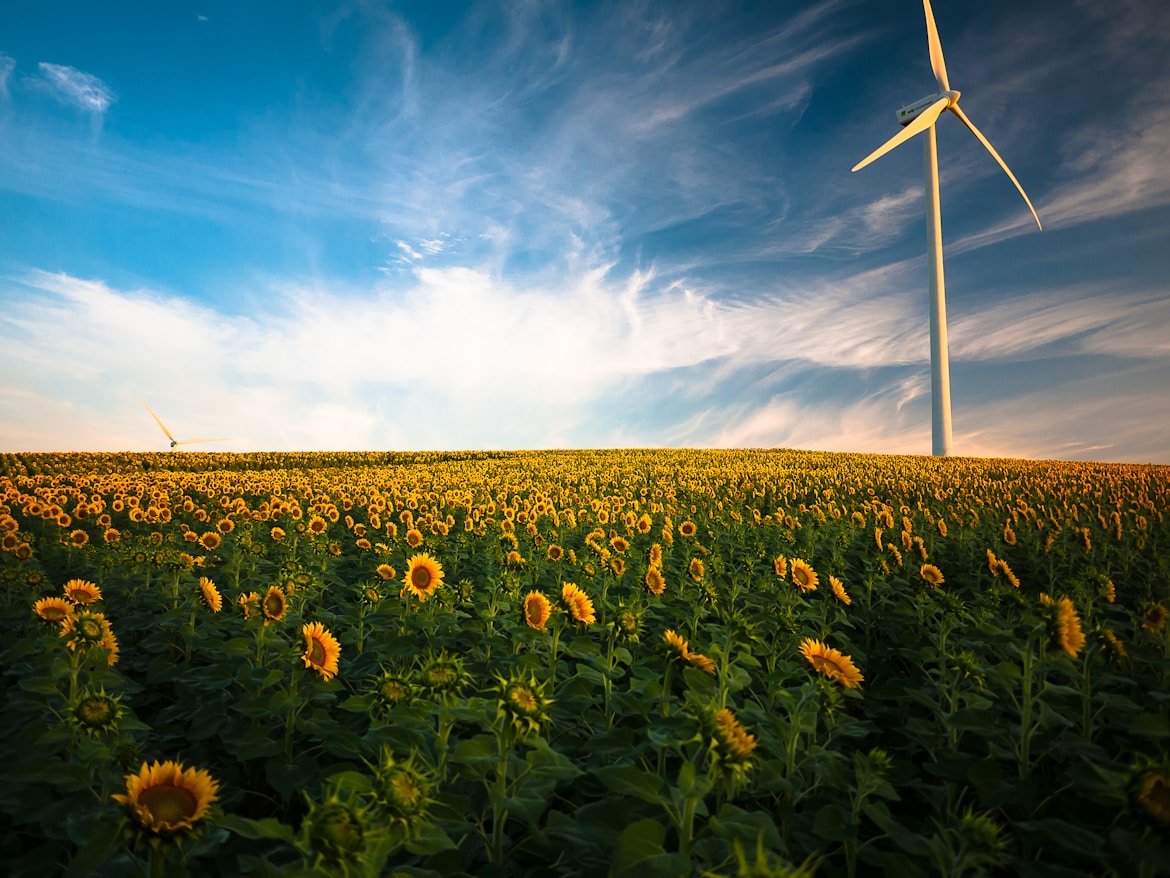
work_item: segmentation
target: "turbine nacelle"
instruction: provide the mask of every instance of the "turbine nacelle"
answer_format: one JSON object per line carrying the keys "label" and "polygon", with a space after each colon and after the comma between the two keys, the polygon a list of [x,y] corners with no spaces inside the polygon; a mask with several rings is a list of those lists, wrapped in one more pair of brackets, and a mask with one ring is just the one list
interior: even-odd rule
{"label": "turbine nacelle", "polygon": [[957,104],[961,95],[961,91],[953,90],[946,91],[932,94],[903,107],[896,112],[896,116],[899,123],[903,127],[909,124],[921,114],[942,98],[949,98],[948,108]]}

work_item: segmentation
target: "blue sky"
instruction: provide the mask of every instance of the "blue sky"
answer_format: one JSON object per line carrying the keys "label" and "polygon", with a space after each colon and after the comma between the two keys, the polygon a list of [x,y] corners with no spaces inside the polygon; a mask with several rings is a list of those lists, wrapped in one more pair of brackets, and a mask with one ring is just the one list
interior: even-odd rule
{"label": "blue sky", "polygon": [[[768,446],[921,454],[930,453],[929,340],[921,143],[912,141],[855,174],[849,168],[896,132],[895,109],[935,91],[918,0],[804,2],[200,2],[91,4],[48,1],[0,6],[0,451],[165,449],[167,442],[138,400],[145,398],[178,438],[232,437],[206,450]],[[965,455],[1170,462],[1170,5],[1158,0],[936,1],[935,12],[952,88],[1027,190],[1046,227],[1039,233],[1018,193],[978,143],[949,113],[938,126],[956,452]]]}

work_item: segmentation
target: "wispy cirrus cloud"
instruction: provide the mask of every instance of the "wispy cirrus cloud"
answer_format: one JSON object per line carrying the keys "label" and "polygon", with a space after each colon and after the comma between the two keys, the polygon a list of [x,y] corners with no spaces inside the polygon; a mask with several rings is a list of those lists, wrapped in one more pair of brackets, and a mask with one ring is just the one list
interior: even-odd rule
{"label": "wispy cirrus cloud", "polygon": [[10,55],[4,52],[0,52],[0,96],[9,97],[8,84],[12,74],[15,69],[15,59]]}
{"label": "wispy cirrus cloud", "polygon": [[98,77],[69,66],[39,62],[37,81],[59,100],[86,112],[98,115],[104,114],[117,99],[115,93]]}

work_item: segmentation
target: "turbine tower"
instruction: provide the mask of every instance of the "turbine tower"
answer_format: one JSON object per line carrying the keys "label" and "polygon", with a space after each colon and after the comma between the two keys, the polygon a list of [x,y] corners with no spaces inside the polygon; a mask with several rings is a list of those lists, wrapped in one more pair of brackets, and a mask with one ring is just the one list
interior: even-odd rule
{"label": "turbine tower", "polygon": [[924,132],[924,165],[930,300],[931,377],[932,399],[932,454],[949,456],[952,452],[951,410],[942,241],[935,123],[944,111],[952,112],[983,145],[1011,180],[1027,204],[1038,226],[1042,229],[1038,215],[1022,186],[997,152],[957,104],[961,93],[950,86],[930,1],[923,0],[927,29],[930,62],[939,92],[923,98],[896,112],[902,130],[852,168],[856,172],[916,135]]}
{"label": "turbine tower", "polygon": [[225,438],[204,438],[198,439],[176,440],[169,430],[166,427],[145,401],[140,399],[140,401],[151,415],[170,441],[170,450],[174,450],[177,445],[221,441],[230,441]]}

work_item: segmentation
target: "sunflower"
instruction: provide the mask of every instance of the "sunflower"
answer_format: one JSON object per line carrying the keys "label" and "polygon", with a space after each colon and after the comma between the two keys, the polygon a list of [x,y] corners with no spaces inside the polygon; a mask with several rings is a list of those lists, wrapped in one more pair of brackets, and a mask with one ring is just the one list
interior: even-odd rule
{"label": "sunflower", "polygon": [[629,546],[628,541],[620,536],[615,536],[610,539],[610,544],[614,551],[618,553],[623,553],[628,550]]}
{"label": "sunflower", "polygon": [[209,551],[214,551],[219,548],[221,541],[221,535],[216,531],[210,531],[204,533],[199,540],[202,546]]}
{"label": "sunflower", "polygon": [[737,762],[745,762],[750,759],[757,745],[755,736],[748,734],[729,708],[723,708],[716,714],[714,737],[718,745],[721,755],[725,760]]}
{"label": "sunflower", "polygon": [[684,658],[689,664],[706,673],[712,675],[716,674],[716,666],[712,659],[704,655],[697,653],[688,650]]}
{"label": "sunflower", "polygon": [[327,522],[322,516],[315,515],[310,518],[308,525],[308,530],[311,535],[316,536],[323,534],[327,529]]}
{"label": "sunflower", "polygon": [[441,565],[431,555],[423,553],[411,557],[408,562],[408,567],[404,577],[406,584],[403,590],[409,592],[424,603],[442,583],[443,573]]}
{"label": "sunflower", "polygon": [[1170,772],[1151,769],[1143,773],[1139,780],[1137,792],[1138,802],[1155,821],[1165,826],[1170,826]]}
{"label": "sunflower", "polygon": [[1070,598],[1063,596],[1057,604],[1056,625],[1056,634],[1059,645],[1071,658],[1076,658],[1085,645],[1085,636],[1082,631],[1080,619],[1076,612],[1075,606]]}
{"label": "sunflower", "polygon": [[551,561],[560,561],[564,553],[562,547],[556,544],[550,544],[547,550],[547,558]]}
{"label": "sunflower", "polygon": [[572,620],[587,626],[595,623],[596,617],[592,601],[575,583],[562,583],[562,600],[565,604],[568,612]]}
{"label": "sunflower", "polygon": [[625,563],[623,559],[619,558],[610,558],[608,566],[613,574],[618,577],[624,575],[625,569]]}
{"label": "sunflower", "polygon": [[71,614],[75,605],[63,598],[55,597],[47,597],[34,602],[33,609],[42,620],[49,622],[60,622]]}
{"label": "sunflower", "polygon": [[413,685],[408,679],[385,671],[374,683],[374,696],[384,709],[389,709],[400,703],[409,701],[413,695]]}
{"label": "sunflower", "polygon": [[773,566],[775,575],[780,578],[783,579],[787,577],[788,564],[786,556],[780,555],[773,560]]}
{"label": "sunflower", "polygon": [[255,612],[259,612],[260,598],[259,594],[255,592],[249,592],[240,595],[237,601],[246,620]]}
{"label": "sunflower", "polygon": [[993,577],[997,577],[1000,575],[999,560],[991,549],[985,549],[988,567]]}
{"label": "sunflower", "polygon": [[852,601],[850,597],[847,593],[841,580],[834,576],[830,576],[829,581],[830,587],[834,595],[842,604],[851,605]]}
{"label": "sunflower", "polygon": [[338,673],[338,661],[342,650],[336,638],[318,622],[303,624],[302,631],[305,641],[305,651],[302,657],[306,668],[312,668],[319,672],[326,683]]}
{"label": "sunflower", "polygon": [[809,564],[802,559],[798,558],[792,560],[791,569],[793,581],[803,592],[813,591],[817,589],[819,579],[817,574]]}
{"label": "sunflower", "polygon": [[260,603],[260,608],[265,618],[265,626],[270,621],[281,621],[285,616],[287,609],[287,598],[284,590],[273,584],[267,591]]}
{"label": "sunflower", "polygon": [[668,650],[684,660],[689,653],[687,640],[683,639],[677,632],[672,629],[667,629],[664,633],[663,640]]}
{"label": "sunflower", "polygon": [[363,537],[356,540],[355,544],[358,549],[363,551],[367,551],[373,547],[371,541]]}
{"label": "sunflower", "polygon": [[539,683],[531,673],[528,678],[516,677],[509,679],[496,676],[499,683],[497,706],[498,715],[506,716],[521,739],[531,733],[539,732],[541,727],[550,721],[548,710],[553,700],[546,697],[544,690],[546,684]]}
{"label": "sunflower", "polygon": [[421,532],[416,529],[412,528],[407,531],[406,538],[407,545],[411,548],[416,548],[424,541]]}
{"label": "sunflower", "polygon": [[525,560],[519,551],[513,550],[507,553],[505,560],[505,565],[519,565],[525,563]]}
{"label": "sunflower", "polygon": [[14,551],[21,542],[19,536],[15,533],[7,532],[0,541],[0,546],[6,551]]}
{"label": "sunflower", "polygon": [[552,612],[552,604],[541,591],[530,591],[524,598],[523,606],[524,618],[527,626],[543,632]]}
{"label": "sunflower", "polygon": [[71,532],[70,537],[71,544],[76,547],[81,547],[86,545],[89,540],[89,536],[87,532],[80,529],[76,529]]}
{"label": "sunflower", "polygon": [[924,580],[933,586],[938,586],[944,583],[944,578],[942,573],[937,566],[929,564],[923,564],[920,569],[920,575]]}
{"label": "sunflower", "polygon": [[85,691],[67,707],[66,712],[70,723],[76,730],[95,737],[116,731],[125,712],[120,703],[120,696],[109,696],[103,688],[99,691]]}
{"label": "sunflower", "polygon": [[846,688],[859,688],[864,678],[854,664],[851,658],[817,640],[806,638],[802,641],[800,651],[816,671],[841,684]]}
{"label": "sunflower", "polygon": [[206,604],[212,611],[217,613],[221,611],[223,601],[220,593],[212,580],[207,577],[200,577],[198,584],[203,599]]}
{"label": "sunflower", "polygon": [[138,775],[126,775],[126,794],[113,794],[113,799],[125,805],[143,827],[160,835],[171,835],[178,832],[191,830],[197,822],[206,815],[209,804],[217,799],[218,783],[205,770],[192,768],[184,770],[181,764],[169,760],[163,763],[156,762],[149,767],[144,761]]}
{"label": "sunflower", "polygon": [[1009,584],[1018,589],[1020,586],[1019,580],[1009,566],[1006,561],[997,558],[997,571],[1002,574]]}
{"label": "sunflower", "polygon": [[704,572],[704,566],[702,560],[697,558],[693,558],[690,563],[688,569],[688,573],[695,581],[699,581],[703,578]]}
{"label": "sunflower", "polygon": [[450,657],[444,653],[427,663],[418,673],[418,684],[434,697],[441,699],[456,695],[471,682],[471,677],[465,669],[462,660],[457,657]]}
{"label": "sunflower", "polygon": [[235,528],[235,522],[230,518],[224,518],[217,523],[217,529],[220,534],[226,535],[232,533]]}
{"label": "sunflower", "polygon": [[649,566],[660,569],[662,565],[662,549],[660,544],[655,543],[651,547],[649,555]]}
{"label": "sunflower", "polygon": [[63,589],[65,598],[75,604],[84,606],[102,599],[101,589],[94,583],[79,579],[72,579],[65,583]]}
{"label": "sunflower", "polygon": [[665,587],[665,581],[659,569],[652,566],[647,571],[645,578],[645,583],[649,591],[656,596],[663,594]]}
{"label": "sunflower", "polygon": [[285,531],[279,527],[273,527],[270,532],[272,540],[277,541],[282,541],[286,535]]}
{"label": "sunflower", "polygon": [[74,651],[86,651],[91,647],[100,645],[113,633],[103,613],[83,610],[61,618],[59,636],[65,638],[69,648]]}
{"label": "sunflower", "polygon": [[685,520],[677,526],[679,534],[684,537],[693,537],[697,531],[696,525],[691,520]]}
{"label": "sunflower", "polygon": [[1159,603],[1145,611],[1143,618],[1142,628],[1152,632],[1156,632],[1161,631],[1165,624],[1168,616],[1168,610],[1163,604]]}
{"label": "sunflower", "polygon": [[1009,523],[1005,523],[1002,538],[1005,544],[1010,545],[1016,545],[1016,536]]}

